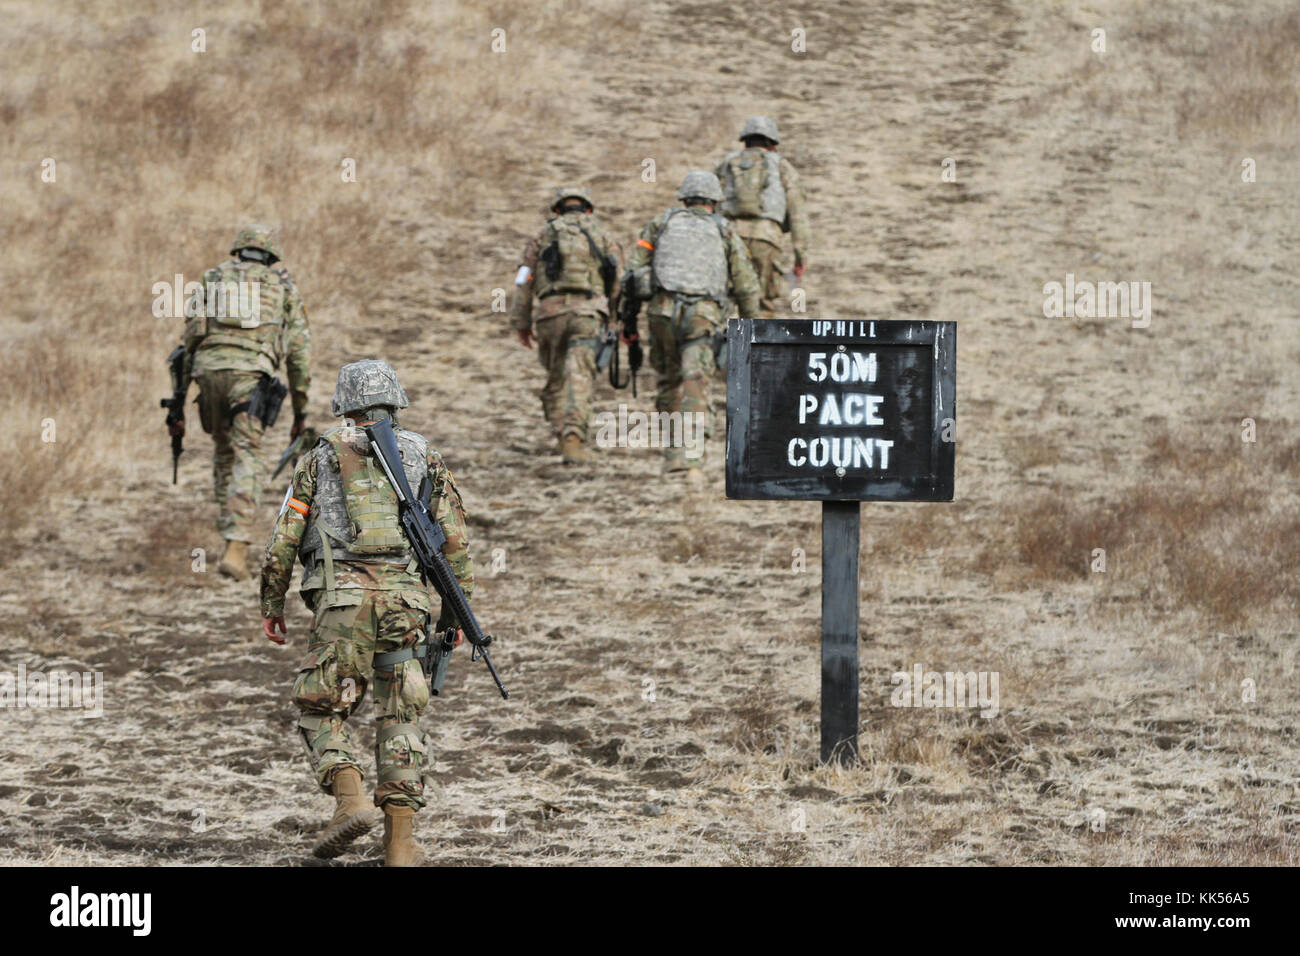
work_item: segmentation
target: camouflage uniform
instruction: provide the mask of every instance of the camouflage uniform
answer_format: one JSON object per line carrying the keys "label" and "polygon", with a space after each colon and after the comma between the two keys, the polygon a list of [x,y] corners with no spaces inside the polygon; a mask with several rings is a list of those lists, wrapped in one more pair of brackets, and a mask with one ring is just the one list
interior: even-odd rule
{"label": "camouflage uniform", "polygon": [[[789,299],[784,277],[793,267],[805,265],[809,236],[809,228],[803,196],[797,173],[789,161],[770,150],[757,146],[750,146],[728,154],[715,170],[727,196],[721,208],[745,243],[757,274],[761,292],[760,307],[763,315],[770,316],[789,312]],[[763,187],[761,208],[740,213],[736,207],[734,183],[738,171],[761,165]],[[754,117],[747,122],[741,134],[741,139],[756,135],[767,137],[774,145],[779,141],[775,122],[766,117]],[[783,248],[783,235],[787,231],[790,235],[794,262],[789,261]]]}
{"label": "camouflage uniform", "polygon": [[[627,264],[635,288],[651,292],[646,309],[651,340],[651,364],[659,375],[655,406],[658,412],[705,413],[706,434],[713,418],[709,384],[716,369],[713,336],[721,330],[730,292],[744,316],[757,315],[759,284],[742,239],[723,217],[697,204],[669,209],[645,225]],[[667,289],[663,283],[663,256],[671,251],[690,266],[708,261],[715,263],[717,275],[691,288]],[[699,197],[720,202],[722,189],[712,174],[694,171],[685,178],[678,198]],[[694,227],[684,232],[680,247],[670,250],[665,232],[672,218],[693,216],[701,221],[676,224]],[[684,459],[682,449],[665,448],[667,470],[679,470],[679,466],[699,467],[704,457]],[[717,282],[717,288],[710,289],[705,286]]]}
{"label": "camouflage uniform", "polygon": [[[229,325],[206,313],[223,311],[212,293],[192,300],[188,306],[185,339],[188,374],[197,381],[200,392],[198,401],[202,426],[214,438],[214,494],[219,507],[218,531],[226,541],[251,542],[265,464],[259,449],[264,430],[261,421],[248,416],[246,403],[263,376],[272,376],[282,364],[286,365],[294,417],[305,414],[310,382],[310,335],[306,310],[287,269],[275,263],[279,255],[266,227],[252,226],[242,230],[231,253],[238,257],[243,249],[261,250],[268,254],[267,261],[235,258],[203,273],[204,289],[217,289],[224,283],[256,283],[259,315],[254,318],[235,316]],[[224,312],[232,314],[228,298]]]}
{"label": "camouflage uniform", "polygon": [[[417,648],[431,626],[431,599],[397,518],[396,501],[376,465],[363,429],[347,423],[326,433],[296,465],[290,492],[264,556],[261,589],[262,618],[281,618],[295,558],[304,564],[300,593],[314,616],[309,646],[294,686],[294,698],[301,715],[298,725],[319,786],[328,793],[335,774],[348,767],[362,774],[360,752],[347,723],[372,683],[377,715],[375,806],[425,806],[422,772],[430,758],[427,739],[416,723],[429,701],[429,688],[419,660],[407,654],[403,660],[376,664],[376,656]],[[448,538],[442,549],[467,598],[473,595],[474,576],[461,497],[441,456],[422,436],[395,426],[397,441],[412,489],[418,489],[426,475],[431,483],[431,510]],[[368,360],[343,367],[334,404],[335,414],[361,412],[351,405],[345,395],[358,393],[358,379],[383,388],[382,368],[401,397],[388,407],[406,407],[406,398],[389,366]],[[445,609],[436,628],[460,626]],[[367,416],[386,414],[368,405]]]}
{"label": "camouflage uniform", "polygon": [[[540,394],[544,413],[557,437],[576,435],[580,441],[587,442],[597,367],[595,357],[601,335],[616,304],[605,297],[599,262],[582,231],[587,233],[601,256],[612,256],[620,269],[624,258],[619,244],[607,234],[591,213],[589,191],[581,187],[558,188],[555,212],[567,197],[582,199],[590,209],[586,212],[565,212],[547,221],[546,226],[525,247],[516,281],[517,288],[509,320],[516,331],[532,331],[535,321],[538,356],[549,377]],[[567,252],[560,277],[552,279],[541,261],[543,250],[560,238]],[[535,312],[533,306],[534,296],[539,300]]]}

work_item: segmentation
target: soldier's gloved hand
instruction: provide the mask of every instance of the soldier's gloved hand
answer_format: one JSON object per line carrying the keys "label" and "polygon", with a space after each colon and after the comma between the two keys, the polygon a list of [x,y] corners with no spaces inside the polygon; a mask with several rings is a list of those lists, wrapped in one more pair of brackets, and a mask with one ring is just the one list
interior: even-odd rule
{"label": "soldier's gloved hand", "polygon": [[[266,638],[273,643],[284,646],[287,634],[285,616],[279,616],[272,618],[263,618],[263,631]],[[280,633],[276,634],[277,626]]]}
{"label": "soldier's gloved hand", "polygon": [[295,415],[291,428],[290,436],[291,440],[296,439],[303,430],[305,423],[305,413]]}
{"label": "soldier's gloved hand", "polygon": [[533,334],[531,330],[519,329],[517,332],[518,339],[521,345],[529,349],[533,348]]}
{"label": "soldier's gloved hand", "polygon": [[174,436],[183,436],[185,433],[185,421],[183,417],[175,421],[168,423],[168,427],[169,435]]}

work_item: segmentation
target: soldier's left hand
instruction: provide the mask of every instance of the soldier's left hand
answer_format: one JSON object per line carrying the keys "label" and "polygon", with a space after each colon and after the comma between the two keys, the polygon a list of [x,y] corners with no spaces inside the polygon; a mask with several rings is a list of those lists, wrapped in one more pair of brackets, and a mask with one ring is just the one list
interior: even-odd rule
{"label": "soldier's left hand", "polygon": [[531,330],[518,329],[517,332],[518,339],[521,344],[529,349],[533,348],[532,341],[532,334]]}
{"label": "soldier's left hand", "polygon": [[[285,634],[287,634],[285,616],[280,616],[272,618],[263,618],[263,630],[265,638],[278,645],[284,645],[286,640]],[[276,634],[277,626],[280,633]]]}
{"label": "soldier's left hand", "polygon": [[806,264],[800,264],[794,265],[793,271],[796,278],[802,279],[807,267]]}
{"label": "soldier's left hand", "polygon": [[290,436],[291,440],[296,439],[303,430],[305,423],[305,414],[300,415],[295,415],[291,428]]}

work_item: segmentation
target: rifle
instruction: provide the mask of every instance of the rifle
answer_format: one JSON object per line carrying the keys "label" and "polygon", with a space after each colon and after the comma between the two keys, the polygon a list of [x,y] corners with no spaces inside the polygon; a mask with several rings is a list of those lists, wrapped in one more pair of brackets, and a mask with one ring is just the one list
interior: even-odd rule
{"label": "rifle", "polygon": [[[614,361],[610,370],[610,383],[616,389],[626,388],[630,381],[634,398],[637,394],[636,385],[636,374],[642,366],[643,352],[639,339],[637,324],[641,301],[634,293],[634,281],[630,272],[624,275],[619,301],[618,317],[622,330],[622,336],[628,343],[627,356],[629,372],[629,380],[625,380],[622,384],[618,383],[617,339],[615,339],[615,348]],[[615,335],[612,331],[608,335]]]}
{"label": "rifle", "polygon": [[179,458],[183,452],[184,420],[184,405],[189,383],[185,376],[184,368],[186,353],[184,345],[179,345],[166,357],[173,390],[171,397],[165,397],[160,400],[160,407],[167,409],[168,413],[165,422],[171,436],[173,467],[172,484],[176,484]]}
{"label": "rifle", "polygon": [[[390,419],[384,419],[364,426],[374,454],[398,498],[400,522],[420,566],[424,583],[432,585],[459,622],[473,648],[471,660],[476,660],[481,655],[503,699],[510,698],[491,659],[488,648],[493,638],[483,632],[454,574],[441,550],[446,538],[441,528],[433,519],[426,501],[412,494]],[[438,648],[429,650],[445,657],[451,650],[443,651],[449,637],[444,633]],[[426,651],[426,667],[433,663],[428,660]],[[454,630],[450,638],[454,647]],[[446,667],[440,660],[437,666]]]}
{"label": "rifle", "polygon": [[311,427],[306,427],[289,445],[281,457],[272,476],[272,480],[276,479],[286,464],[296,460],[307,450],[316,444],[319,439],[317,431]]}

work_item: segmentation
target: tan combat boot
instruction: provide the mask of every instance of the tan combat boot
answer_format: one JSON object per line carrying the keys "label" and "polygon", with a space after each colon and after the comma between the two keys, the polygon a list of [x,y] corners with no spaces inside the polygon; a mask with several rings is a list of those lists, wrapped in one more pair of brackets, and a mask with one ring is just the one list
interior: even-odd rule
{"label": "tan combat boot", "polygon": [[361,773],[353,767],[346,767],[336,772],[332,780],[332,787],[337,803],[336,812],[313,848],[313,853],[317,858],[330,859],[342,854],[354,840],[366,833],[377,824],[380,812],[363,794]]}
{"label": "tan combat boot", "polygon": [[229,540],[226,544],[219,566],[220,573],[236,580],[246,580],[251,576],[246,563],[248,544],[241,541]]}
{"label": "tan combat boot", "polygon": [[582,464],[591,460],[590,452],[580,437],[573,433],[566,433],[561,439],[560,448],[563,464]]}
{"label": "tan combat boot", "polygon": [[385,823],[383,847],[384,851],[384,866],[405,867],[420,865],[424,857],[424,850],[413,840],[413,827],[415,808],[408,806],[384,804]]}

